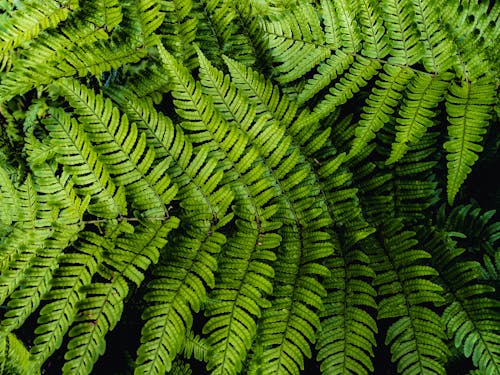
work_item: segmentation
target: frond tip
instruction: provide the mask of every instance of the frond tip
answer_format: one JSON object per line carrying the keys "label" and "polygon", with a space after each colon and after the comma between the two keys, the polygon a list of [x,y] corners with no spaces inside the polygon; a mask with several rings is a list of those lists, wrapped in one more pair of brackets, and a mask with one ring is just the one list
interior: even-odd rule
{"label": "frond tip", "polygon": [[448,133],[450,140],[445,143],[444,147],[447,152],[448,182],[447,188],[449,205],[452,204],[461,186],[472,169],[471,168],[478,159],[478,155],[483,149],[481,143],[486,132],[495,102],[496,85],[489,78],[484,78],[475,82],[463,81],[459,83],[453,83],[446,98],[446,107],[449,122]]}

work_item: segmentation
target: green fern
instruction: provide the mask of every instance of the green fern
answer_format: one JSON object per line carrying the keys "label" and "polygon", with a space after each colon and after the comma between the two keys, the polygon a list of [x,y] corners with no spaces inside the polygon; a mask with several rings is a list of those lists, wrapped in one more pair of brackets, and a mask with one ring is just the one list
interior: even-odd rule
{"label": "green fern", "polygon": [[499,374],[498,297],[500,224],[493,180],[498,157],[498,48],[500,5],[489,1],[370,0],[272,1],[248,0],[1,1],[0,9],[0,374],[88,374],[123,363],[118,372],[141,374],[366,374],[375,373],[425,374],[466,373]]}

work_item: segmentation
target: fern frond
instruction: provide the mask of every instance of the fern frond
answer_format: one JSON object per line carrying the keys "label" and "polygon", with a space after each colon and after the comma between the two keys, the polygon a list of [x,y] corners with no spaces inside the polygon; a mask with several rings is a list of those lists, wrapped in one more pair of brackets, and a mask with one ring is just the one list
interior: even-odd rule
{"label": "fern frond", "polygon": [[273,233],[266,233],[261,229],[251,228],[249,224],[242,221],[236,224],[241,232],[232,238],[226,251],[218,264],[217,281],[216,287],[210,295],[210,299],[207,304],[207,315],[209,319],[203,328],[203,332],[208,335],[208,341],[211,347],[207,368],[213,374],[240,373],[246,354],[251,347],[257,331],[256,319],[260,318],[262,308],[271,306],[266,297],[272,292],[272,285],[270,281],[274,276],[274,269],[268,264],[276,260],[276,256],[271,250],[280,244],[281,237]]}
{"label": "fern frond", "polygon": [[126,214],[124,189],[116,187],[111,180],[108,170],[99,160],[96,152],[76,120],[61,110],[53,108],[49,111],[50,117],[43,121],[51,137],[51,144],[57,156],[56,160],[63,165],[66,172],[71,175],[75,190],[79,194],[83,196],[87,195],[91,196],[89,211],[97,216],[113,218],[120,214]]}
{"label": "fern frond", "polygon": [[[59,226],[54,226],[48,237],[44,239],[43,246],[38,246],[28,250],[26,254],[22,254],[18,259],[14,258],[9,268],[2,277],[1,284],[2,289],[7,289],[7,293],[1,295],[3,300],[8,295],[7,309],[0,326],[0,331],[5,334],[20,327],[25,321],[36,309],[40,303],[42,297],[50,288],[50,282],[53,277],[53,273],[58,264],[58,258],[74,239],[81,229],[78,225],[61,225]],[[38,236],[47,231],[36,230]]]}
{"label": "fern frond", "polygon": [[154,271],[154,278],[148,285],[148,291],[144,298],[149,305],[144,311],[142,317],[145,322],[141,336],[141,345],[138,349],[135,374],[150,374],[163,373],[170,370],[174,359],[181,348],[184,340],[192,325],[193,319],[191,310],[198,312],[202,304],[206,299],[206,287],[213,287],[215,283],[214,272],[217,265],[215,257],[226,240],[224,236],[216,231],[209,223],[210,216],[204,215],[205,220],[188,220],[192,222],[187,228],[187,235],[182,237],[167,247],[170,254]]}
{"label": "fern frond", "polygon": [[226,49],[225,54],[232,58],[237,60],[248,66],[254,66],[256,63],[263,68],[268,62],[269,51],[266,48],[266,41],[262,27],[256,18],[253,3],[250,1],[218,1],[217,7],[214,11],[214,20],[224,20],[224,22],[217,22],[217,26],[221,29],[225,26],[227,31],[224,35]]}
{"label": "fern frond", "polygon": [[3,203],[0,207],[0,222],[2,225],[9,226],[14,222],[17,221],[18,216],[20,215],[19,210],[18,194],[11,180],[7,171],[4,167],[0,165],[0,195]]}
{"label": "fern frond", "polygon": [[[329,274],[329,269],[318,263],[324,258],[332,254],[332,245],[327,242],[330,238],[329,233],[317,232],[306,233],[296,236],[296,228],[290,225],[285,225],[280,232],[283,239],[275,269],[275,282],[270,307],[264,310],[259,326],[257,345],[262,351],[253,357],[253,361],[258,363],[259,373],[264,374],[284,373],[289,374],[299,374],[304,367],[304,357],[310,358],[312,354],[310,344],[315,342],[317,330],[321,327],[317,311],[322,309],[322,299],[327,295],[323,285],[316,279]],[[319,223],[326,219],[317,217]]]}
{"label": "fern frond", "polygon": [[446,98],[446,108],[450,124],[448,128],[448,134],[451,139],[443,144],[447,153],[448,167],[447,184],[448,203],[452,204],[458,192],[478,158],[477,154],[483,150],[481,143],[486,132],[493,107],[496,89],[494,84],[486,78],[475,82],[463,81],[459,84],[455,83],[450,87],[450,91]]}
{"label": "fern frond", "polygon": [[347,0],[334,1],[336,17],[339,27],[340,40],[342,48],[345,53],[357,53],[361,48],[361,37],[360,28],[356,16],[358,4],[354,2],[350,2]]}
{"label": "fern frond", "polygon": [[303,120],[307,124],[311,124],[325,118],[329,115],[339,106],[347,102],[347,100],[352,98],[355,93],[359,92],[362,87],[366,86],[371,78],[376,75],[381,67],[380,63],[376,60],[372,59],[368,59],[359,56],[351,65],[347,73],[341,77],[335,85],[329,89],[329,93],[314,107],[313,111],[309,117]]}
{"label": "fern frond", "polygon": [[78,303],[78,311],[75,317],[74,323],[69,333],[70,340],[68,344],[68,350],[65,355],[65,363],[63,369],[63,374],[89,374],[94,364],[97,360],[105,351],[105,341],[104,337],[108,331],[112,330],[120,319],[123,309],[123,302],[128,292],[128,287],[126,281],[121,277],[117,276],[111,282],[103,283],[93,283],[82,288],[85,298]]}
{"label": "fern frond", "polygon": [[316,74],[311,78],[307,80],[304,86],[297,96],[297,103],[302,104],[316,96],[319,92],[325,88],[342,73],[354,62],[354,58],[352,54],[346,54],[341,50],[337,50],[334,54],[323,62],[319,64]]}
{"label": "fern frond", "polygon": [[452,2],[445,2],[446,6],[441,15],[442,21],[454,46],[457,63],[455,66],[455,71],[458,77],[465,80],[475,80],[486,74],[487,75],[497,71],[496,67],[497,57],[496,53],[491,54],[491,41],[488,40],[490,35],[496,40],[499,34],[498,25],[497,25],[499,17],[498,7],[493,6],[489,7],[487,3],[480,3],[469,1],[463,2],[454,1]]}
{"label": "fern frond", "polygon": [[57,88],[73,106],[90,139],[95,144],[94,148],[105,165],[116,184],[125,186],[125,190],[133,205],[136,209],[140,210],[143,217],[149,216],[154,217],[169,216],[166,206],[173,198],[177,191],[176,185],[170,187],[170,178],[164,174],[171,160],[165,159],[154,167],[153,163],[156,157],[153,150],[147,147],[146,133],[139,132],[135,124],[130,124],[126,115],[120,116],[119,110],[113,106],[110,100],[106,100],[76,81],[62,80],[55,84]]}
{"label": "fern frond", "polygon": [[348,156],[349,158],[355,155],[363,149],[374,138],[376,134],[390,118],[390,114],[394,113],[394,108],[398,103],[402,96],[402,92],[408,82],[414,74],[410,69],[396,67],[386,64],[384,68],[385,73],[381,73],[377,82],[365,104],[361,118],[355,132],[355,138]]}
{"label": "fern frond", "polygon": [[134,48],[142,48],[151,46],[151,41],[155,39],[155,31],[162,25],[165,13],[161,11],[161,7],[157,0],[133,0],[124,3],[124,12],[127,12],[129,17],[127,28],[127,37],[130,39],[126,41]]}
{"label": "fern frond", "polygon": [[369,257],[358,249],[342,249],[340,254],[336,254],[327,260],[326,264],[332,275],[324,281],[328,294],[324,300],[325,310],[320,314],[322,330],[318,336],[316,347],[318,351],[317,358],[321,363],[321,370],[323,374],[349,373],[363,375],[374,371],[371,357],[374,355],[373,348],[376,344],[375,335],[378,329],[376,322],[369,313],[377,307],[374,298],[377,292],[368,282],[376,276],[369,266]]}
{"label": "fern frond", "polygon": [[480,279],[480,267],[477,262],[464,260],[464,249],[457,247],[449,232],[438,230],[430,230],[421,234],[429,249],[433,250],[432,254],[437,268],[440,273],[440,279],[446,289],[448,302],[442,316],[448,334],[453,340],[456,347],[467,357],[471,357],[474,364],[484,373],[500,374],[500,352],[497,344],[500,338],[495,330],[500,323],[497,311],[500,306],[499,301],[492,297],[495,290],[492,286],[487,285]]}
{"label": "fern frond", "polygon": [[88,207],[91,197],[90,195],[85,195],[83,199],[79,197],[75,188],[71,173],[63,171],[59,177],[57,174],[57,163],[46,163],[36,164],[36,168],[33,168],[34,172],[34,180],[38,194],[38,200],[40,207],[38,214],[38,219],[41,226],[50,227],[56,221],[62,224],[75,224],[80,222]]}
{"label": "fern frond", "polygon": [[244,129],[248,129],[256,117],[255,108],[251,106],[250,101],[246,96],[240,94],[237,90],[235,85],[231,81],[229,76],[225,75],[220,71],[214,68],[206,58],[200,51],[198,55],[200,63],[200,79],[204,94],[211,97],[215,107],[228,123],[231,123]]}
{"label": "fern frond", "polygon": [[162,40],[166,47],[178,60],[183,62],[190,70],[197,66],[197,61],[195,57],[196,53],[193,44],[197,34],[197,29],[198,19],[192,16],[192,1],[184,1],[174,0],[172,1],[166,1],[162,2],[162,13],[165,14],[165,22],[162,23],[160,30],[162,33]]}
{"label": "fern frond", "polygon": [[396,120],[399,125],[396,126],[397,133],[395,141],[392,145],[391,155],[386,163],[389,164],[399,161],[407,151],[410,145],[417,144],[428,129],[433,126],[433,119],[436,114],[436,108],[443,98],[446,91],[449,86],[449,82],[451,78],[451,74],[444,74],[434,77],[421,73],[417,73],[412,79],[409,85],[403,100],[403,104],[398,112],[399,117]]}
{"label": "fern frond", "polygon": [[[259,182],[249,175],[253,183],[246,188],[251,197],[255,197],[255,209],[247,199],[242,201],[237,192],[237,205],[234,213],[241,218],[236,222],[241,233],[230,238],[227,245],[227,255],[223,256],[219,262],[216,288],[211,294],[207,309],[208,321],[204,327],[204,333],[209,334],[208,341],[212,347],[207,368],[214,373],[233,373],[241,370],[242,363],[251,344],[256,331],[256,324],[253,320],[260,315],[260,306],[268,304],[264,296],[272,291],[270,280],[273,276],[273,269],[265,263],[273,260],[276,256],[268,250],[279,245],[279,236],[265,231],[276,229],[272,226],[265,225],[264,221],[274,209],[268,213],[260,212],[260,207],[264,206],[272,197],[273,189],[268,185],[269,177]],[[214,101],[220,103],[215,107],[221,109],[228,119],[244,129],[249,127],[252,119],[238,113],[241,101],[234,88],[227,87],[227,81],[223,79],[222,74],[212,67],[200,53],[200,61],[202,78],[206,88],[215,94]],[[248,263],[247,272],[235,274],[235,269],[244,268],[244,263]],[[234,286],[241,285],[242,291],[238,287],[230,294],[227,289],[229,285]],[[257,208],[258,211],[253,216],[245,217]],[[228,126],[229,134],[238,134]],[[243,120],[245,125],[240,124],[238,120]],[[246,337],[245,341],[241,342],[241,337]],[[240,157],[236,154],[235,162]],[[231,152],[228,156],[232,159]],[[251,288],[246,290],[251,283]],[[264,142],[266,137],[262,135]]]}
{"label": "fern frond", "polygon": [[363,40],[363,47],[360,53],[369,58],[374,58],[381,59],[385,58],[390,51],[389,43],[389,39],[385,32],[385,30],[380,12],[376,4],[374,4],[372,0],[360,0],[359,4],[360,20]]}
{"label": "fern frond", "polygon": [[31,371],[29,368],[29,353],[22,341],[17,338],[16,335],[11,333],[0,338],[0,373],[4,374],[21,375],[35,374],[37,375],[41,374],[39,370]]}
{"label": "fern frond", "polygon": [[61,255],[60,261],[63,265],[54,272],[54,277],[51,283],[51,290],[42,298],[48,303],[41,309],[38,321],[38,326],[35,331],[37,335],[33,346],[30,350],[30,364],[33,369],[40,367],[51,354],[61,346],[64,336],[75,318],[77,311],[77,305],[84,297],[81,288],[90,284],[93,276],[97,271],[98,267],[102,260],[102,253],[105,239],[89,232],[79,234],[79,240],[75,247],[77,251]]}
{"label": "fern frond", "polygon": [[429,212],[429,210],[436,202],[440,193],[435,176],[435,168],[438,162],[438,155],[435,145],[439,133],[433,132],[424,135],[417,144],[410,147],[405,155],[393,170],[395,195],[395,214],[404,217],[410,222],[424,219]]}
{"label": "fern frond", "polygon": [[[196,84],[185,68],[180,67],[174,58],[160,47],[160,53],[171,73],[172,78],[175,83],[174,94],[178,113],[189,122],[184,123],[184,127],[191,131],[190,135],[196,144],[201,140],[215,152],[219,153],[222,161],[227,164],[230,169],[226,171],[224,181],[231,184],[235,194],[234,214],[238,217],[237,223],[244,225],[240,228],[246,228],[245,241],[241,241],[240,236],[232,237],[228,240],[227,249],[237,249],[248,254],[240,259],[247,261],[251,254],[258,249],[258,234],[275,230],[277,226],[267,221],[276,211],[276,207],[266,205],[274,195],[275,189],[272,185],[269,176],[263,175],[264,168],[261,162],[251,166],[258,160],[259,154],[256,148],[248,144],[248,136],[226,122],[216,109],[211,101],[203,95],[201,87]],[[216,369],[234,366],[230,361],[234,360],[234,356],[221,357],[208,360],[211,367]],[[226,347],[225,352],[233,350],[228,344],[239,337],[228,335],[221,343],[219,338],[211,343],[216,346]],[[256,128],[259,133],[266,119],[262,120]],[[275,143],[271,142],[270,147],[275,147]],[[238,175],[240,181],[234,181]],[[231,334],[240,334],[238,330]],[[200,140],[199,134],[204,135]],[[209,339],[213,340],[214,334]],[[251,332],[251,326],[247,331]],[[246,150],[247,154],[243,155]]]}
{"label": "fern frond", "polygon": [[421,36],[420,39],[423,43],[425,51],[422,61],[427,72],[440,74],[448,70],[452,65],[456,64],[456,56],[453,44],[448,37],[445,31],[440,29],[439,14],[437,7],[438,3],[425,0],[414,0],[413,5],[415,13],[415,20]]}
{"label": "fern frond", "polygon": [[[7,309],[2,321],[1,330],[5,332],[9,332],[23,324],[26,317],[34,311],[39,304],[41,296],[50,288],[49,281],[56,266],[58,256],[80,230],[78,223],[82,214],[76,211],[66,212],[60,216],[61,220],[58,220],[58,213],[46,208],[43,201],[38,202],[38,196],[31,178],[27,179],[19,191],[19,197],[20,205],[23,209],[25,222],[19,221],[19,227],[14,229],[2,243],[2,260],[3,266],[0,281],[0,299],[2,303],[8,298]],[[49,223],[44,216],[47,210],[52,219]],[[39,214],[42,220],[37,220]],[[70,218],[71,214],[75,215]]]}
{"label": "fern frond", "polygon": [[14,228],[10,233],[3,238],[0,244],[1,256],[2,273],[0,277],[0,302],[3,303],[9,298],[16,289],[21,287],[22,283],[26,276],[26,272],[30,269],[30,264],[36,257],[37,253],[42,252],[43,248],[44,242],[51,234],[51,230],[26,230]]}
{"label": "fern frond", "polygon": [[43,30],[56,26],[67,18],[71,12],[78,8],[78,0],[72,0],[59,1],[55,0],[50,0],[43,3],[31,2],[21,3],[19,8],[14,12],[5,28],[0,29],[0,61],[3,60],[4,54],[13,49],[34,38]]}
{"label": "fern frond", "polygon": [[251,104],[255,105],[257,116],[268,114],[273,118],[280,121],[284,125],[290,124],[297,110],[297,106],[295,102],[290,100],[285,96],[280,94],[278,87],[273,84],[256,71],[237,62],[228,58],[223,58],[229,69],[234,85],[240,89],[249,99]]}
{"label": "fern frond", "polygon": [[[21,77],[11,74],[6,75],[0,83],[0,102],[7,101],[17,95],[26,93],[34,87],[40,87],[51,83],[58,78],[72,76],[83,76],[90,74],[99,77],[102,73],[119,68],[125,64],[137,62],[146,55],[148,49],[156,39],[155,35],[147,37],[143,45],[136,47],[125,43],[121,44],[112,40],[107,43],[98,40],[92,44],[87,44],[80,46],[74,46],[71,53],[63,54],[53,61],[37,66],[35,70],[21,68]],[[98,32],[91,38],[102,38],[103,34]],[[53,53],[50,49],[54,48],[53,46],[48,46],[48,55]],[[64,50],[59,46],[54,47],[58,49]],[[73,44],[72,40],[67,44]]]}
{"label": "fern frond", "polygon": [[374,284],[378,289],[378,294],[381,298],[379,304],[378,319],[398,318],[388,329],[385,341],[387,345],[391,345],[392,361],[398,363],[398,372],[402,374],[415,374],[419,373],[440,374],[446,374],[442,363],[448,355],[448,349],[444,342],[445,334],[438,315],[424,304],[430,303],[435,304],[443,303],[443,299],[440,293],[443,289],[429,279],[437,275],[436,270],[421,261],[430,258],[430,253],[423,250],[414,249],[418,241],[415,238],[415,232],[403,231],[403,226],[400,220],[392,220],[381,228],[384,237],[383,244],[369,244],[367,250],[373,261],[373,266],[376,273]]}
{"label": "fern frond", "polygon": [[337,50],[341,45],[340,32],[338,24],[337,15],[333,5],[334,5],[332,1],[328,0],[321,0],[320,15],[322,20],[325,39],[325,43],[332,49]]}
{"label": "fern frond", "polygon": [[57,31],[49,31],[42,34],[37,40],[38,43],[33,43],[28,47],[21,49],[18,53],[22,58],[2,79],[2,89],[6,95],[13,95],[25,93],[35,86],[48,83],[47,76],[56,77],[73,72],[73,66],[66,66],[67,70],[60,66],[60,59],[81,47],[91,44],[108,37],[105,31],[94,24],[92,18],[84,15],[80,19],[76,20],[73,18]]}
{"label": "fern frond", "polygon": [[306,3],[301,3],[290,11],[284,14],[279,14],[279,17],[273,17],[268,21],[263,23],[263,31],[267,34],[269,39],[268,44],[273,61],[277,66],[274,68],[279,75],[276,80],[281,83],[287,83],[295,80],[301,77],[321,61],[328,57],[331,53],[330,48],[324,46],[324,38],[317,14],[312,6]]}
{"label": "fern frond", "polygon": [[414,11],[407,0],[384,0],[382,8],[384,21],[390,40],[389,44],[391,48],[390,56],[388,62],[399,65],[410,66],[415,64],[423,57],[424,53],[423,45],[420,40],[417,26],[415,22],[415,16]]}
{"label": "fern frond", "polygon": [[112,249],[103,253],[103,265],[114,275],[118,275],[140,286],[144,278],[144,274],[148,269],[150,265],[158,262],[160,255],[160,249],[164,247],[167,241],[166,237],[170,231],[178,226],[179,221],[176,217],[172,217],[163,223],[158,220],[151,221],[145,225],[136,226],[133,233],[124,235],[117,238]]}

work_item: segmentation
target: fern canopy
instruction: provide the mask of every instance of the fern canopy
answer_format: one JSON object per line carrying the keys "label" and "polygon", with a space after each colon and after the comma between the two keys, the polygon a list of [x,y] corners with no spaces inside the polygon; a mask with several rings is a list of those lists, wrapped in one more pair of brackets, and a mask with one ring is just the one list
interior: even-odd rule
{"label": "fern canopy", "polygon": [[234,0],[0,0],[0,374],[88,374],[109,371],[135,375],[207,373],[217,375],[256,374],[281,375],[317,374],[500,374],[500,324],[498,292],[500,269],[500,223],[495,210],[500,207],[498,180],[499,144],[499,70],[500,5],[494,1],[368,0],[274,1]]}

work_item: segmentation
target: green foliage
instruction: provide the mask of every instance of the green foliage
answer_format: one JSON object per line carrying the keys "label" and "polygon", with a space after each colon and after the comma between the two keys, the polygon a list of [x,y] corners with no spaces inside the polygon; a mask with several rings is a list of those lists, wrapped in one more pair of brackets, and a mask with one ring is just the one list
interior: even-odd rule
{"label": "green foliage", "polygon": [[489,1],[372,0],[270,1],[246,0],[6,1],[0,3],[0,374],[88,374],[120,364],[122,373],[147,374],[379,374],[500,374],[499,327],[500,222],[496,216],[499,189],[491,188],[498,164],[499,5]]}

